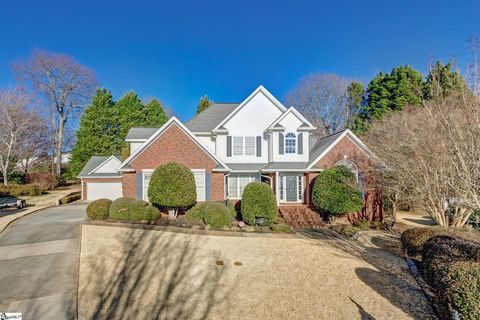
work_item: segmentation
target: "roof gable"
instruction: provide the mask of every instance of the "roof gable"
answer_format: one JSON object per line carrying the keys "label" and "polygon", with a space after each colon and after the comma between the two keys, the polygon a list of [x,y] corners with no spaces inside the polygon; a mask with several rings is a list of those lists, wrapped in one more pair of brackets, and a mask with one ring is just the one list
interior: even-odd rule
{"label": "roof gable", "polygon": [[[109,163],[113,164],[117,163],[120,164],[121,162],[120,158],[113,156],[92,156],[87,162],[83,168],[80,172],[77,177],[80,178],[89,178],[112,177],[120,177],[120,175],[116,169],[118,168],[118,164],[113,171],[111,166],[109,170],[105,170],[108,166],[103,166]],[[104,167],[104,170],[97,171],[97,169],[103,168]]]}
{"label": "roof gable", "polygon": [[304,130],[314,130],[316,129],[301,113],[292,106],[280,115],[269,127],[269,129],[274,129],[283,127],[281,124],[282,120],[284,120],[287,116],[291,114],[295,116],[302,124],[298,127]]}
{"label": "roof gable", "polygon": [[122,171],[127,171],[132,170],[129,164],[139,156],[143,152],[158,138],[169,128],[173,125],[175,125],[179,128],[212,159],[226,169],[228,168],[223,161],[219,158],[194,135],[188,128],[175,117],[172,117],[137,149],[120,165],[119,170]]}
{"label": "roof gable", "polygon": [[96,173],[116,173],[117,171],[118,166],[120,165],[122,161],[118,158],[112,155],[112,156],[107,159],[89,173],[89,174]]}

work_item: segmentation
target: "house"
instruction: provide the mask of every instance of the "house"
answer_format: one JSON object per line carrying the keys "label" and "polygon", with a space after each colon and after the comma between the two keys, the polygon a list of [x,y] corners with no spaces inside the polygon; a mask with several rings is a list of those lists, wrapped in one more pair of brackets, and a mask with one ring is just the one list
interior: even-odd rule
{"label": "house", "polygon": [[184,124],[174,116],[160,128],[132,128],[126,138],[130,148],[130,156],[123,160],[115,156],[105,157],[92,156],[78,177],[82,179],[82,196],[84,200],[92,200],[100,198],[116,198],[122,196],[148,200],[147,191],[151,175],[155,168],[166,162],[173,161],[184,164],[191,169],[195,177],[198,201],[219,200],[239,200],[246,185],[253,181],[264,181],[272,187],[284,216],[306,215],[310,214],[307,208],[311,205],[311,189],[313,181],[321,170],[339,164],[346,165],[355,173],[361,187],[364,188],[365,180],[362,167],[373,155],[362,141],[348,129],[320,139],[314,138],[313,133],[316,128],[299,112],[293,107],[287,108],[261,85],[241,103],[220,103],[214,104]]}

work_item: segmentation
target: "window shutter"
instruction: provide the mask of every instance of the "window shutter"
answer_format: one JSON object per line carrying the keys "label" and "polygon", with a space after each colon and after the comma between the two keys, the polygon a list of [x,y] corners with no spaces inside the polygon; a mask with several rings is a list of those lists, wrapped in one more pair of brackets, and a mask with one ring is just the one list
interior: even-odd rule
{"label": "window shutter", "polygon": [[206,174],[205,172],[205,200],[207,201],[211,200],[211,173],[207,172]]}
{"label": "window shutter", "polygon": [[[137,173],[136,176],[136,198],[138,199],[142,199],[143,191],[143,177],[142,173]],[[148,195],[145,196],[148,197]]]}
{"label": "window shutter", "polygon": [[231,157],[232,155],[232,136],[227,136],[227,157]]}
{"label": "window shutter", "polygon": [[279,133],[279,154],[284,154],[284,137],[283,133]]}
{"label": "window shutter", "polygon": [[297,137],[298,141],[298,154],[303,154],[303,133],[299,133]]}
{"label": "window shutter", "polygon": [[261,136],[257,136],[256,139],[256,155],[257,157],[261,157],[262,141]]}

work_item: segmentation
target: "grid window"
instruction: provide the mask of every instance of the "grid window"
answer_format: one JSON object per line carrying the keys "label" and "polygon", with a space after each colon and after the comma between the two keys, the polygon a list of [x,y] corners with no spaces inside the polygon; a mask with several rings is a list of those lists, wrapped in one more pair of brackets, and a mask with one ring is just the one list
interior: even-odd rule
{"label": "grid window", "polygon": [[234,175],[233,174],[228,177],[228,194],[229,198],[241,198],[242,195],[245,188],[250,182],[259,181],[258,175],[242,174],[240,174]]}
{"label": "grid window", "polygon": [[233,155],[238,156],[244,155],[243,154],[243,137],[233,137]]}
{"label": "grid window", "polygon": [[291,133],[288,133],[285,137],[285,153],[288,154],[292,154],[296,153],[296,138],[295,134]]}
{"label": "grid window", "polygon": [[245,137],[245,155],[250,156],[256,155],[255,154],[255,137]]}
{"label": "grid window", "polygon": [[148,173],[144,173],[144,177],[143,194],[143,200],[148,201],[148,190],[151,177],[152,174]]}
{"label": "grid window", "polygon": [[256,152],[256,137],[254,136],[234,136],[233,139],[233,155],[236,156],[255,156]]}

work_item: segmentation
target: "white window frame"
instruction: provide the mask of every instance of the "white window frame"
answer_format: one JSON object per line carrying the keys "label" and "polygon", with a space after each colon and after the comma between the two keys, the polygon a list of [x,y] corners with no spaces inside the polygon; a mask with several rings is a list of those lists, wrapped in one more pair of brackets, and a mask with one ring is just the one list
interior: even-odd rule
{"label": "white window frame", "polygon": [[[232,155],[235,156],[241,156],[252,157],[256,156],[257,142],[256,136],[232,136]],[[253,141],[253,146],[251,154],[247,154],[247,149],[246,142],[247,138],[252,139]],[[236,140],[241,142],[241,153],[236,152],[239,148],[238,144],[236,149]]]}
{"label": "white window frame", "polygon": [[[297,135],[292,132],[290,132],[286,134],[284,138],[285,154],[297,154]],[[288,146],[287,143],[288,140],[293,140],[293,150],[294,148],[293,152],[287,152],[288,148],[288,147],[292,147],[292,146]],[[292,135],[294,137],[288,137],[288,135]]]}
{"label": "white window frame", "polygon": [[[243,192],[241,184],[239,182],[238,178],[241,176],[247,176],[249,177],[248,182],[243,186],[243,190],[249,183],[257,181],[261,181],[260,175],[255,173],[256,174],[240,173],[232,173],[228,176],[227,177],[227,181],[226,192],[228,199],[230,199],[237,200],[242,198]],[[236,193],[234,196],[230,195],[230,181],[232,178],[236,178]]]}
{"label": "white window frame", "polygon": [[[154,169],[143,169],[142,172],[142,200],[147,201],[149,201],[148,196],[148,186],[146,189],[145,184],[145,179],[146,175],[152,175],[154,171]],[[204,169],[191,169],[191,170],[193,174],[198,173],[203,173],[204,184],[203,189],[204,187],[203,200],[199,195],[198,191],[196,188],[197,194],[197,201],[206,201],[207,188],[206,181],[206,170]]]}
{"label": "white window frame", "polygon": [[[303,203],[304,199],[304,179],[303,174],[295,174],[292,173],[288,174],[283,174],[279,176],[279,201],[283,203]],[[297,200],[295,201],[286,201],[286,177],[289,176],[296,176],[297,178],[296,191],[297,196]]]}

